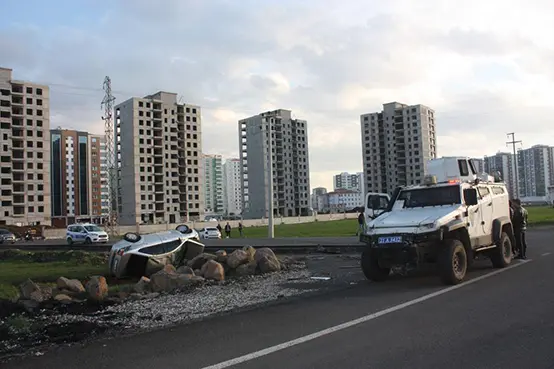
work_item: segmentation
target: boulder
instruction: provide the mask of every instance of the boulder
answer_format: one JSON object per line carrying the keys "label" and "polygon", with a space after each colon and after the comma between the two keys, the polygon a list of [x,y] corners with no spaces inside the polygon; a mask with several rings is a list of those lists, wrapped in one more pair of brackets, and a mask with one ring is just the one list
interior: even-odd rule
{"label": "boulder", "polygon": [[230,268],[234,269],[238,267],[240,265],[245,264],[249,262],[249,255],[246,251],[242,250],[235,250],[228,256],[227,260],[227,264]]}
{"label": "boulder", "polygon": [[186,250],[184,258],[188,260],[191,260],[200,255],[204,252],[204,245],[200,243],[192,241],[188,241],[186,244]]}
{"label": "boulder", "polygon": [[209,279],[219,281],[221,281],[225,279],[225,275],[223,266],[219,263],[214,260],[210,260],[204,264],[201,271],[205,279]]}
{"label": "boulder", "polygon": [[150,278],[150,287],[153,292],[171,292],[175,290],[189,286],[191,283],[191,275],[185,274],[180,274],[175,272],[169,272],[164,269],[154,274]]}
{"label": "boulder", "polygon": [[255,256],[255,260],[259,269],[261,273],[267,273],[279,271],[281,270],[280,262],[274,253],[270,248],[262,248],[257,250]]}
{"label": "boulder", "polygon": [[29,278],[19,286],[20,290],[21,298],[25,300],[31,300],[39,303],[47,300],[51,298],[52,294],[52,288],[42,288],[31,280]]}
{"label": "boulder", "polygon": [[249,262],[254,260],[255,258],[256,250],[254,247],[247,245],[248,246],[244,246],[243,249],[248,254],[248,258]]}
{"label": "boulder", "polygon": [[182,266],[177,269],[177,273],[182,274],[194,275],[195,274],[192,268],[187,266]]}
{"label": "boulder", "polygon": [[108,293],[108,285],[105,277],[101,276],[93,276],[86,284],[85,288],[89,298],[95,301],[102,301],[107,297]]}
{"label": "boulder", "polygon": [[85,289],[83,285],[79,280],[75,279],[69,279],[64,277],[60,277],[57,281],[57,288],[60,290],[66,290],[75,293],[81,293],[85,292]]}
{"label": "boulder", "polygon": [[256,272],[257,267],[257,263],[254,261],[252,261],[247,264],[243,264],[236,268],[235,271],[236,275],[239,276],[254,275]]}
{"label": "boulder", "polygon": [[163,268],[162,270],[168,273],[177,273],[177,272],[176,268],[172,265],[170,264],[166,264]]}
{"label": "boulder", "polygon": [[70,296],[63,294],[59,294],[54,297],[54,300],[63,304],[68,304],[72,302],[72,298]]}
{"label": "boulder", "polygon": [[227,252],[224,250],[220,250],[215,253],[216,257],[216,261],[220,263],[225,263],[227,259]]}
{"label": "boulder", "polygon": [[196,269],[195,271],[194,269],[194,274],[195,276],[199,276],[202,277],[202,271],[200,269]]}
{"label": "boulder", "polygon": [[190,267],[194,270],[199,269],[203,268],[202,267],[207,261],[216,259],[216,256],[212,254],[204,253],[197,256],[191,260],[186,265]]}
{"label": "boulder", "polygon": [[151,284],[151,280],[148,278],[143,276],[134,286],[133,288],[134,292],[141,294],[144,293],[148,292],[150,289]]}

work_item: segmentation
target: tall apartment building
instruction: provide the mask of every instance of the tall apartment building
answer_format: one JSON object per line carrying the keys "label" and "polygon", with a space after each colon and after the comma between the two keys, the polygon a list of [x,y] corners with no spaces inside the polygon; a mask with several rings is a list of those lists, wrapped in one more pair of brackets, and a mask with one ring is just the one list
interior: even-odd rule
{"label": "tall apartment building", "polygon": [[317,187],[312,190],[311,201],[311,205],[314,210],[319,210],[323,209],[323,206],[319,204],[323,201],[319,198],[324,195],[327,194],[327,189],[323,187]]}
{"label": "tall apartment building", "polygon": [[549,187],[554,186],[554,148],[546,145],[536,145],[527,149],[519,150],[517,156],[518,164],[519,196],[526,199],[539,201],[542,200],[546,201],[549,195]]}
{"label": "tall apartment building", "polygon": [[370,113],[361,115],[361,125],[363,156],[363,162],[365,177],[365,192],[383,192],[390,193],[399,185],[419,184],[425,175],[427,161],[436,157],[437,143],[436,137],[435,114],[433,110],[423,105],[415,105],[411,106],[396,102],[392,102],[383,105],[382,112]]}
{"label": "tall apartment building", "polygon": [[364,176],[363,172],[353,173],[341,172],[343,173],[338,174],[334,176],[334,190],[343,189],[364,192]]}
{"label": "tall apartment building", "polygon": [[50,162],[50,133],[49,88],[46,86],[12,79],[12,69],[0,68],[0,224],[17,225],[51,225]]}
{"label": "tall apartment building", "polygon": [[222,155],[208,155],[203,155],[204,165],[204,184],[205,206],[205,213],[214,213],[219,214],[224,212],[223,178]]}
{"label": "tall apartment building", "polygon": [[490,175],[495,175],[495,173],[499,173],[503,180],[506,184],[510,197],[513,198],[518,197],[515,194],[515,169],[513,157],[513,154],[508,153],[504,152],[499,152],[492,156],[485,156],[484,161],[484,171]]}
{"label": "tall apartment building", "polygon": [[187,104],[178,104],[177,94],[161,91],[143,98],[133,97],[115,107],[115,139],[116,143],[119,213],[120,225],[132,225],[142,223],[178,223],[203,218],[204,212],[202,143],[201,136],[201,111],[199,106]]}
{"label": "tall apartment building", "polygon": [[241,169],[241,164],[240,159],[227,159],[223,166],[223,187],[224,199],[225,213],[229,215],[233,214],[236,215],[242,214],[242,192]]}
{"label": "tall apartment building", "polygon": [[290,110],[278,109],[238,121],[241,165],[243,217],[248,218],[259,218],[268,216],[269,196],[269,144],[271,138],[272,152],[273,201],[274,215],[287,216],[308,215],[310,206],[310,195],[307,121],[292,119]]}
{"label": "tall apartment building", "polygon": [[50,171],[52,225],[59,227],[64,227],[77,221],[85,222],[104,223],[109,212],[108,195],[108,176],[106,164],[105,136],[91,134],[82,131],[55,129],[50,131],[51,153],[51,173]]}

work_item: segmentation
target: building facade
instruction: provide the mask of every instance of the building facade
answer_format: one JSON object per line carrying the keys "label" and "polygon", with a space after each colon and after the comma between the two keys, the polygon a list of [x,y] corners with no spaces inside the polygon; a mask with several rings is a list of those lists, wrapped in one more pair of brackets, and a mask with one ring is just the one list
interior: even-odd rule
{"label": "building facade", "polygon": [[338,189],[328,193],[322,194],[318,196],[318,211],[340,212],[344,212],[364,206],[364,197],[363,192],[343,189]]}
{"label": "building facade", "polygon": [[223,166],[223,186],[225,213],[228,215],[238,215],[242,214],[242,197],[241,164],[240,159],[227,159]]}
{"label": "building facade", "polygon": [[328,192],[326,188],[322,187],[317,187],[312,190],[311,201],[311,205],[314,210],[320,210],[320,207],[319,202],[320,196],[324,195]]}
{"label": "building facade", "polygon": [[211,155],[203,154],[204,166],[204,184],[205,206],[205,212],[208,213],[222,214],[224,211],[223,178],[223,172],[222,159],[221,155]]}
{"label": "building facade", "polygon": [[423,105],[415,105],[411,106],[395,102],[383,104],[383,111],[361,115],[361,123],[365,192],[381,192],[390,193],[398,186],[417,184],[421,182],[425,174],[427,161],[436,158],[437,146],[435,119],[435,111]]}
{"label": "building facade", "polygon": [[535,145],[530,148],[519,150],[517,155],[518,165],[518,172],[519,194],[521,198],[531,202],[538,201],[547,201],[549,197],[549,187],[554,186],[554,148],[546,145]]}
{"label": "building facade", "polygon": [[64,227],[75,222],[87,222],[104,223],[108,214],[108,198],[105,141],[105,137],[98,135],[92,135],[86,132],[71,130],[56,129],[50,131],[51,152],[51,173],[50,171],[52,225],[59,227]]}
{"label": "building facade", "polygon": [[363,172],[353,173],[341,172],[343,173],[338,174],[334,176],[334,190],[343,189],[364,192],[364,177]]}
{"label": "building facade", "polygon": [[0,224],[15,225],[51,225],[50,160],[50,125],[49,90],[48,86],[34,84],[30,82],[12,80],[12,69],[0,68]]}
{"label": "building facade", "polygon": [[306,121],[292,118],[290,110],[278,109],[238,121],[241,166],[243,218],[259,218],[268,216],[269,198],[269,146],[271,141],[273,192],[273,204],[274,214],[283,217],[309,214],[310,210],[309,158],[308,149],[308,129]]}
{"label": "building facade", "polygon": [[187,104],[178,104],[177,94],[161,91],[143,98],[131,98],[115,107],[115,139],[118,185],[119,224],[132,225],[142,223],[178,223],[204,218],[204,178],[202,154],[201,123],[201,111],[199,106]]}
{"label": "building facade", "polygon": [[484,171],[490,175],[494,176],[498,172],[506,185],[511,199],[517,197],[515,193],[516,189],[515,188],[515,169],[513,157],[513,154],[508,153],[504,152],[500,152],[492,156],[486,156],[484,159]]}

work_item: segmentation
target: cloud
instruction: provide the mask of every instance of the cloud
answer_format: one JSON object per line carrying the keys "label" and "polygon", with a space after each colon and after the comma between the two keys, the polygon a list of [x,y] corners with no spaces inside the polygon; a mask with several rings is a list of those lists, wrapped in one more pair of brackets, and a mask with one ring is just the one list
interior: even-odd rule
{"label": "cloud", "polygon": [[544,0],[468,0],[462,6],[455,0],[429,0],[422,2],[407,0],[338,2],[330,0],[314,0],[267,2],[216,0],[166,0],[163,7],[146,0],[107,1],[71,7],[71,14],[65,14],[62,5],[35,3],[36,12],[29,14],[21,3],[10,5],[11,22],[0,26],[0,64],[14,69],[15,78],[51,84],[52,127],[60,126],[103,133],[100,105],[103,96],[102,83],[106,74],[111,77],[117,102],[163,90],[176,92],[184,101],[201,105],[203,114],[203,148],[205,152],[238,156],[237,120],[274,108],[292,109],[294,116],[308,120],[312,187],[332,185],[331,173],[362,170],[359,114],[380,110],[383,103],[397,101],[409,104],[421,103],[436,109],[439,154],[481,156],[505,149],[506,133],[515,131],[525,146],[541,143],[552,145],[554,100],[550,98],[554,83],[554,3]]}

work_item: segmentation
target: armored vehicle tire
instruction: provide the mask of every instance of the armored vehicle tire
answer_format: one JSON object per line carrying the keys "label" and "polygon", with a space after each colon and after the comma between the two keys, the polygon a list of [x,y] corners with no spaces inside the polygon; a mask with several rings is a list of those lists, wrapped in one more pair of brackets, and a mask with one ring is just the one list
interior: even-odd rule
{"label": "armored vehicle tire", "polygon": [[376,282],[380,282],[385,281],[388,277],[390,273],[390,268],[383,268],[379,266],[377,253],[373,249],[367,248],[362,252],[361,259],[361,267],[364,274],[366,278],[372,281]]}
{"label": "armored vehicle tire", "polygon": [[467,254],[464,245],[460,240],[454,239],[447,239],[443,241],[441,254],[439,256],[438,264],[440,277],[444,284],[455,285],[463,281],[466,275],[468,265]]}
{"label": "armored vehicle tire", "polygon": [[499,241],[496,248],[495,248],[490,251],[490,258],[494,268],[505,268],[511,263],[512,259],[512,245],[511,240],[507,233],[503,232]]}

